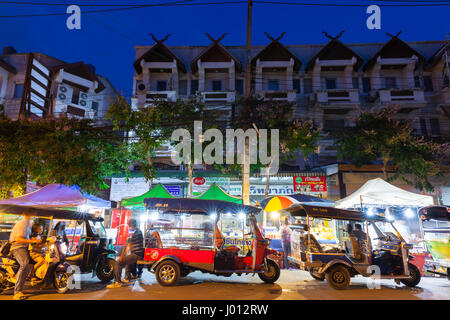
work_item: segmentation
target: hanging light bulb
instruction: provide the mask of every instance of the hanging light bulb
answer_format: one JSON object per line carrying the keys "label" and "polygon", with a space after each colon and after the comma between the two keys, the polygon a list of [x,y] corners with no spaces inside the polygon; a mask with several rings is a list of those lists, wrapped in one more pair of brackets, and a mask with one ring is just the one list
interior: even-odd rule
{"label": "hanging light bulb", "polygon": [[412,209],[411,208],[407,208],[404,212],[404,215],[408,218],[410,218],[414,217],[414,213]]}
{"label": "hanging light bulb", "polygon": [[367,213],[368,216],[373,216],[374,215],[374,211],[372,207],[369,207]]}

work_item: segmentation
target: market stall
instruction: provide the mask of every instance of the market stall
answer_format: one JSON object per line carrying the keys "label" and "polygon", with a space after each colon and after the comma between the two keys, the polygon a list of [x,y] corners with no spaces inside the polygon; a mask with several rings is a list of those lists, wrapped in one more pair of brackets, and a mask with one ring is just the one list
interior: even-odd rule
{"label": "market stall", "polygon": [[216,183],[212,183],[210,187],[203,193],[195,198],[195,199],[208,200],[219,200],[231,202],[239,204],[242,204],[242,199],[241,197],[233,196],[230,195],[226,192],[218,185]]}
{"label": "market stall", "polygon": [[[388,183],[380,178],[368,181],[351,195],[336,202],[337,208],[362,210],[366,215],[371,216],[375,214],[384,214],[389,221],[396,221],[396,226],[405,238],[406,241],[414,245],[414,249],[413,253],[418,256],[416,261],[423,261],[426,250],[423,240],[423,234],[421,224],[419,220],[418,210],[422,207],[433,205],[433,197],[409,192]],[[387,224],[379,228],[388,228]],[[423,266],[418,265],[420,271]],[[381,230],[385,232],[390,230]]]}

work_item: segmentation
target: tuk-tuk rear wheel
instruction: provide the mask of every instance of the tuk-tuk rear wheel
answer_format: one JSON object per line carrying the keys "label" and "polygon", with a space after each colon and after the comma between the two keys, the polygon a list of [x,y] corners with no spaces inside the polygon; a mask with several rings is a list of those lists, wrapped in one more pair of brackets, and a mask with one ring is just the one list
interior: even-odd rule
{"label": "tuk-tuk rear wheel", "polygon": [[116,261],[111,258],[107,258],[101,262],[100,263],[97,268],[96,273],[96,274],[100,281],[104,282],[102,283],[107,283],[111,281],[114,277],[114,266]]}
{"label": "tuk-tuk rear wheel", "polygon": [[346,289],[348,286],[350,282],[350,275],[349,271],[345,266],[341,265],[336,265],[329,268],[325,276],[326,279],[328,284],[333,288],[339,290]]}
{"label": "tuk-tuk rear wheel", "polygon": [[171,260],[167,260],[160,263],[157,267],[155,273],[156,278],[159,284],[163,286],[171,286],[176,285],[179,279],[181,274],[180,267],[176,262]]}
{"label": "tuk-tuk rear wheel", "polygon": [[266,271],[265,269],[263,273],[258,273],[258,275],[263,282],[267,283],[273,283],[277,281],[280,275],[280,268],[277,263],[272,260],[268,259],[267,260],[267,269]]}

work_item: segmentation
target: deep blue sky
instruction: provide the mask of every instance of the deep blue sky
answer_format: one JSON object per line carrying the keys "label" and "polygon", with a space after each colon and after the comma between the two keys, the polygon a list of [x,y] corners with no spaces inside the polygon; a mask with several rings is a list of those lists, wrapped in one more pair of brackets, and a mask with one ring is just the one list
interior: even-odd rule
{"label": "deep blue sky", "polygon": [[[22,18],[0,18],[0,48],[11,44],[19,52],[42,52],[68,62],[84,61],[95,65],[98,73],[109,78],[117,90],[128,96],[131,94],[134,53],[134,45],[150,45],[154,42],[148,34],[153,33],[160,39],[169,33],[173,35],[166,41],[166,45],[207,45],[211,41],[203,34],[207,32],[216,37],[228,32],[222,43],[226,45],[245,45],[247,8],[246,4],[175,7],[155,7],[108,13],[86,14],[82,15],[82,30],[67,30],[66,25],[66,16]],[[389,39],[384,32],[395,34],[402,29],[401,38],[406,41],[441,40],[450,32],[450,7],[416,7],[402,8],[382,7],[382,30],[367,30],[366,25],[366,7],[313,7],[254,4],[252,42],[255,46],[269,43],[265,31],[276,37],[283,31],[287,32],[281,42],[288,44],[317,44],[326,43],[328,39],[323,36],[322,31],[335,35],[345,28],[346,31],[340,40],[346,43],[373,42],[384,42]],[[0,4],[0,16],[6,15],[61,12],[65,12],[67,7],[55,7]],[[82,0],[75,3],[142,4],[169,2],[167,0],[135,0],[131,1],[117,0]],[[363,0],[283,0],[293,2],[302,2],[380,4],[389,2]],[[82,11],[93,10],[97,8],[81,6]],[[47,2],[64,3],[69,1],[47,0]],[[201,0],[197,2],[215,0]]]}

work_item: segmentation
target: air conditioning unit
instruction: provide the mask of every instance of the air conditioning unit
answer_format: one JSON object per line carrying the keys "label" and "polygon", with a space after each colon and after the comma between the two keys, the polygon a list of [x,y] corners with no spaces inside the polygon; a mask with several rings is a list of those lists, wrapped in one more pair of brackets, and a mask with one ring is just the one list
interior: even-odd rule
{"label": "air conditioning unit", "polygon": [[138,81],[136,85],[137,91],[140,94],[142,94],[146,93],[147,89],[146,86],[143,81]]}
{"label": "air conditioning unit", "polygon": [[78,104],[83,107],[87,107],[88,102],[88,98],[89,98],[88,94],[84,92],[81,92],[79,98],[79,102]]}
{"label": "air conditioning unit", "polygon": [[64,84],[60,84],[58,88],[58,93],[57,95],[59,100],[64,100],[68,99],[68,88]]}

